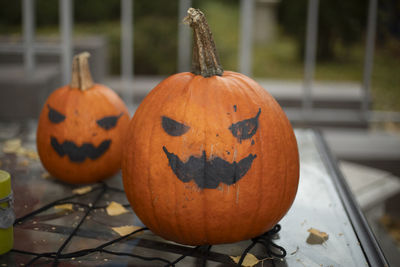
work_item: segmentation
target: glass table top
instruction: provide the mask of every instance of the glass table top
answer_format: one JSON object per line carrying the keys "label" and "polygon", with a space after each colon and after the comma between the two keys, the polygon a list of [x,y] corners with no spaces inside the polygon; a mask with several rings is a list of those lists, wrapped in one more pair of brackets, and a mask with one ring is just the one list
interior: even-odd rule
{"label": "glass table top", "polygon": [[[316,146],[316,132],[305,129],[295,129],[299,147],[300,159],[300,182],[297,195],[293,205],[286,216],[279,222],[282,228],[274,242],[286,249],[287,255],[283,260],[274,260],[275,266],[369,266],[354,229],[332,180],[331,174],[321,156],[321,147]],[[80,250],[94,248],[120,236],[111,228],[129,225],[144,226],[130,208],[122,188],[121,173],[105,181],[105,185],[93,183],[91,192],[84,195],[77,195],[68,201],[75,203],[70,210],[50,208],[14,226],[14,250],[0,257],[0,265],[18,266],[29,262],[34,256],[19,251],[38,253],[56,252],[78,225],[82,223],[76,234],[61,251],[62,255]],[[35,150],[34,124],[23,127],[9,125],[0,137],[0,156],[1,168],[11,173],[14,196],[14,207],[17,219],[54,201],[73,195],[73,190],[81,186],[68,185],[49,177],[38,159],[28,153],[30,149]],[[193,248],[162,239],[147,230],[106,247],[109,251],[139,255],[143,257],[158,257],[173,262],[183,254],[190,254]],[[166,262],[154,260],[150,261],[132,257],[107,253],[94,252],[84,256],[77,255],[72,258],[59,260],[59,265],[73,265],[164,266]],[[235,264],[229,256],[240,256],[251,241],[247,240],[238,243],[213,246],[207,256],[207,266],[225,266]],[[330,238],[322,244],[311,245],[306,242],[310,228],[315,228],[328,234]],[[26,153],[3,153],[5,141],[15,137],[20,138]],[[202,248],[179,261],[175,266],[196,266],[202,263]],[[118,216],[109,216],[104,208],[112,201],[123,204],[130,211]],[[256,246],[251,251],[259,260],[266,257],[263,247]],[[35,264],[52,265],[52,259],[44,257],[36,260]],[[257,266],[273,266],[269,259],[259,262]],[[94,205],[97,209],[88,209]],[[12,127],[18,127],[13,132]]]}

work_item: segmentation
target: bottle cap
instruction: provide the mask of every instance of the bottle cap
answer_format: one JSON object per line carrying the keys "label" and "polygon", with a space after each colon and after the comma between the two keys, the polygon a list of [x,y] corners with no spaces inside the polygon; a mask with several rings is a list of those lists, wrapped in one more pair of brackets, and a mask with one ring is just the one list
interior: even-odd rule
{"label": "bottle cap", "polygon": [[1,170],[0,171],[0,199],[7,197],[11,192],[11,177],[9,173],[5,171]]}
{"label": "bottle cap", "polygon": [[11,177],[9,173],[0,169],[0,231],[0,255],[5,253],[12,249],[13,245],[13,224],[15,217],[13,207],[13,201],[11,187]]}

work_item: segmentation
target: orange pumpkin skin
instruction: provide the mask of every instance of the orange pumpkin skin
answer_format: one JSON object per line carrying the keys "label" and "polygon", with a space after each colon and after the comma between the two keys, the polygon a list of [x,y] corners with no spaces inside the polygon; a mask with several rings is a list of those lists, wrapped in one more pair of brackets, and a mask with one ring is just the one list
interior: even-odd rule
{"label": "orange pumpkin skin", "polygon": [[[135,212],[145,225],[155,233],[167,239],[180,243],[192,245],[230,243],[255,237],[271,229],[288,211],[296,195],[299,178],[299,164],[297,144],[291,125],[278,103],[258,84],[246,76],[235,72],[225,71],[222,76],[205,77],[188,73],[182,73],[171,76],[156,86],[140,105],[129,126],[122,166],[124,187],[128,199]],[[163,147],[180,158],[184,162],[188,162],[191,156],[200,158],[205,153],[207,159],[211,162],[213,158],[221,158],[230,163],[238,162],[251,154],[256,156],[247,172],[235,183],[228,185],[221,182],[217,188],[201,188],[194,180],[183,182],[173,171],[169,160]],[[232,134],[230,128],[234,123],[255,117],[259,111],[258,126],[254,135],[250,138],[240,140]],[[162,117],[167,117],[187,126],[186,132],[179,136],[172,136],[166,133],[162,125]]]}
{"label": "orange pumpkin skin", "polygon": [[[121,168],[121,160],[122,148],[124,144],[124,138],[129,122],[129,112],[122,100],[111,89],[99,84],[95,84],[90,88],[85,90],[81,90],[77,88],[72,88],[68,85],[54,91],[48,98],[41,112],[39,119],[37,133],[37,147],[41,162],[50,174],[66,183],[80,184],[96,182],[104,179],[116,173]],[[109,146],[101,155],[97,155],[95,159],[87,157],[83,160],[73,160],[66,154],[61,156],[57,153],[52,144],[52,137],[61,145],[65,142],[72,142],[78,147],[82,147],[84,144],[91,145],[95,148],[99,147],[101,143],[106,140],[110,140]],[[97,124],[97,121],[108,116],[118,116],[115,126],[108,129],[104,129]],[[66,117],[63,121],[57,123],[51,122],[49,116],[50,108]]]}

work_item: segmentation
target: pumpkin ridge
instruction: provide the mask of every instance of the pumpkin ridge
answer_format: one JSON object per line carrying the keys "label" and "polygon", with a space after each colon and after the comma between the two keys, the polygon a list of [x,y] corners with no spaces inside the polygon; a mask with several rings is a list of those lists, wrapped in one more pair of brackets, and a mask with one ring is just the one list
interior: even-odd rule
{"label": "pumpkin ridge", "polygon": [[[146,106],[150,113],[162,114],[166,112],[161,110],[166,106],[165,102],[169,101],[171,96],[171,92],[169,92],[168,88],[171,88],[171,83],[175,83],[175,79],[180,79],[180,76],[187,75],[187,73],[180,73],[172,76],[163,81],[156,87],[157,89],[155,93],[158,93],[157,97],[152,98],[146,102]],[[153,123],[149,137],[148,147],[147,152],[147,160],[151,161],[151,155],[152,151],[156,151],[161,150],[162,152],[162,147],[156,147],[152,146],[152,141],[155,137],[154,136],[156,131],[155,130],[158,126],[159,120],[157,117],[157,121]],[[154,226],[154,232],[161,231],[159,217],[160,215],[154,202],[152,200],[151,203],[153,217],[156,221],[157,226]],[[148,177],[147,181],[148,187],[149,192],[157,191],[154,185],[154,179],[151,173],[151,167],[152,166],[148,165],[147,172]],[[169,192],[173,187],[174,189],[177,181],[172,181],[168,184],[170,188],[164,189]],[[172,87],[175,94],[178,90],[180,92],[184,91],[186,87],[184,86],[182,87]],[[175,232],[176,228],[169,224],[168,228],[173,230],[174,232],[172,235],[180,236],[179,231]],[[194,76],[190,76],[186,82],[180,82],[186,84],[191,81],[192,81]],[[171,198],[171,194],[165,201],[175,201]],[[174,217],[175,223],[177,222],[175,216],[169,216],[172,218]],[[163,198],[164,194],[159,197]],[[169,232],[168,235],[171,235]]]}
{"label": "pumpkin ridge", "polygon": [[[108,87],[101,84],[95,84],[92,88],[88,90],[88,92],[92,92],[93,94],[97,94],[102,100],[107,102],[110,106],[116,107],[122,100],[116,97],[118,97],[118,96],[113,90]],[[118,110],[129,116],[129,112],[127,108],[125,107],[124,109],[120,109],[116,108],[116,110]],[[92,90],[95,89],[97,90]]]}
{"label": "pumpkin ridge", "polygon": [[[283,188],[280,192],[279,201],[279,209],[286,211],[282,214],[276,214],[274,219],[277,223],[284,217],[295,198],[289,203],[287,203],[287,199],[286,194],[287,196],[288,186],[289,186],[287,177],[288,175],[288,153],[287,148],[290,147],[287,139],[288,136],[284,135],[279,135],[280,143],[280,147],[285,148],[281,151],[285,160],[283,177],[281,177],[282,181],[282,184],[284,184]],[[283,122],[288,120],[283,110],[277,111],[282,108],[276,103],[276,108],[273,109],[274,116],[280,118],[280,119],[276,121],[276,125],[280,130],[280,132],[286,132],[287,127]]]}
{"label": "pumpkin ridge", "polygon": [[[174,197],[175,201],[175,221],[178,226],[179,229],[182,229],[180,233],[183,238],[183,240],[190,240],[190,238],[188,238],[188,232],[185,227],[182,227],[184,219],[182,217],[182,212],[179,213],[179,216],[177,216],[177,211],[181,209],[179,209],[179,205],[183,205],[180,203],[176,193],[178,191],[180,196],[182,194],[181,190],[178,190],[179,185],[176,180],[173,182],[175,191]],[[186,121],[187,107],[187,106],[191,97],[190,83],[194,80],[192,79],[185,83],[182,89],[183,92],[187,91],[187,98],[184,104],[183,114],[182,116],[185,122]],[[183,139],[182,144],[183,147],[184,145],[185,139]]]}
{"label": "pumpkin ridge", "polygon": [[[229,110],[232,106],[236,104],[233,97],[232,96],[232,88],[231,83],[232,81],[226,78],[228,76],[229,72],[230,71],[225,71],[223,77],[220,78],[222,79],[218,79],[223,85],[227,90],[231,92],[231,94],[227,94],[225,95],[229,95],[230,99],[226,105],[226,110]],[[239,184],[234,184],[232,185],[227,185],[228,191],[228,195],[230,190],[234,188],[234,193],[230,194],[231,202],[230,200],[231,205],[228,208],[234,211],[237,205],[236,198],[239,194]],[[229,224],[228,229],[233,233],[237,233],[239,229],[240,230],[234,220],[227,220]],[[235,122],[237,121],[237,112],[232,112],[231,110],[229,117],[229,125],[231,125]],[[234,141],[234,146],[233,151],[231,151],[233,157],[232,162],[236,161],[236,153],[233,152],[237,150],[237,147],[238,143]]]}
{"label": "pumpkin ridge", "polygon": [[[285,148],[284,152],[285,162],[285,172],[284,183],[287,185],[288,185],[287,181],[288,169],[288,158],[287,151]],[[283,199],[285,200],[285,204],[287,202],[286,199],[286,193],[288,189],[289,188],[286,188],[289,186],[285,186],[282,193]],[[286,136],[286,138],[284,137],[282,141],[285,145],[284,148],[288,147],[288,141]],[[281,117],[281,122],[282,122],[284,118],[282,118],[281,114],[277,114],[277,116]],[[286,126],[282,125],[281,126],[281,128]],[[286,213],[283,215],[284,216]]]}
{"label": "pumpkin ridge", "polygon": [[[221,82],[228,92],[230,92],[230,96],[234,95],[236,99],[237,90],[236,89],[237,86],[232,86],[232,80],[226,79],[227,75],[228,75],[229,71],[225,71],[223,77],[217,77],[219,82]],[[239,191],[240,185],[236,183],[232,185],[227,185],[228,189],[228,193],[231,189],[235,191],[231,195],[232,200],[231,202],[231,206],[227,207],[234,210],[238,204],[238,198],[240,190]],[[230,232],[235,234],[243,230],[239,228],[235,220],[227,220],[229,223],[229,228]],[[237,154],[236,152],[238,148],[238,143],[234,141],[233,146],[231,153],[232,155],[232,162],[237,161]],[[238,119],[236,115],[237,113],[231,111],[229,116],[230,122],[229,120],[229,125],[231,125]],[[229,106],[236,105],[235,101],[231,100],[226,102],[228,102],[227,106],[227,110],[229,110]],[[223,111],[222,115],[224,113],[227,111]],[[232,88],[236,88],[233,91]],[[232,145],[227,145],[230,146]]]}
{"label": "pumpkin ridge", "polygon": [[[149,216],[153,218],[154,218],[155,223],[154,227],[154,231],[160,231],[160,223],[156,209],[155,204],[152,198],[152,193],[150,196],[151,207],[151,211],[150,211],[153,216]],[[154,130],[157,126],[157,122],[153,122],[150,133],[149,134],[148,143],[146,147],[148,148],[146,152],[147,152],[146,158],[147,160],[151,160],[151,156],[152,146],[151,146],[154,135]],[[151,165],[148,165],[147,170],[147,183],[148,187],[147,187],[149,192],[153,192],[154,187],[153,184],[151,170]],[[149,107],[157,107],[156,109],[159,111],[163,105],[162,106],[163,103],[159,105],[150,105],[149,103]],[[153,101],[157,100],[157,98],[153,98]]]}
{"label": "pumpkin ridge", "polygon": [[[188,94],[188,98],[185,103],[185,114],[187,114],[188,103],[191,103],[191,99],[193,99],[193,86],[194,86],[203,78],[193,74],[193,78],[185,85],[185,90],[187,90]],[[193,235],[189,228],[186,230],[190,237],[193,237]],[[204,228],[202,235],[204,236],[206,235],[206,231]],[[186,121],[186,116],[184,116],[184,117]],[[195,190],[198,190],[196,186]],[[185,239],[188,240],[192,240],[190,239]],[[204,227],[204,225],[202,226]],[[193,191],[193,188],[192,189]]]}
{"label": "pumpkin ridge", "polygon": [[[69,87],[68,86],[64,86],[59,90],[54,91],[49,97],[46,101],[46,102],[45,106],[49,105],[49,100],[55,97],[56,98],[64,99],[64,101],[62,101],[55,106],[51,106],[52,108],[56,108],[58,110],[65,110],[66,107],[70,97],[69,91]],[[57,132],[56,134],[58,135],[67,136],[68,132],[67,129],[58,127],[56,130]],[[66,121],[68,118],[68,114],[64,114],[62,115],[66,116]],[[39,146],[37,147],[41,147],[43,146]],[[40,151],[40,149],[37,150]],[[39,131],[39,126],[38,129]]]}
{"label": "pumpkin ridge", "polygon": [[[232,97],[233,87],[231,83],[232,81],[226,78],[229,71],[225,71],[223,77],[216,77],[216,80],[222,85],[219,87],[223,87],[223,90],[215,90],[214,92],[219,96],[214,98],[221,100],[216,102],[221,102],[225,105],[218,105],[220,114],[224,114],[232,108],[232,106],[236,104],[234,100],[235,97]],[[230,205],[226,208],[229,210],[235,210],[237,205],[236,198],[239,193],[239,184],[235,183],[236,184],[229,185],[221,184],[222,188],[226,187],[227,193],[230,199]],[[241,230],[237,226],[237,222],[234,220],[225,220],[229,223],[226,228],[229,234],[236,233]],[[235,122],[237,118],[237,113],[232,110],[229,115],[229,124],[226,125],[226,129]],[[234,162],[237,160],[235,151],[237,150],[237,142],[233,142],[233,147],[231,152],[230,150],[230,154],[232,158],[228,162]],[[224,147],[232,148],[232,143],[224,142],[225,140],[220,140],[224,143]],[[223,101],[226,96],[229,96],[229,101]],[[223,119],[219,118],[222,123]],[[219,233],[222,235],[224,233]]]}
{"label": "pumpkin ridge", "polygon": [[[275,211],[275,213],[271,213],[269,216],[272,225],[269,225],[269,227],[273,227],[278,221],[279,218],[276,217],[280,215],[277,215]],[[271,205],[282,207],[282,192],[278,197],[274,196],[274,203]],[[275,139],[274,142],[278,143],[277,147],[281,147],[282,139],[281,140],[281,135],[276,135],[276,134],[271,137]],[[279,128],[281,129],[279,126],[279,122],[273,120],[271,121],[270,119],[270,127],[275,129]],[[280,181],[281,177],[276,177],[276,175],[280,175],[280,172],[278,168],[276,172],[273,177],[269,177],[275,180],[278,180],[281,185],[283,181]],[[275,108],[271,108],[269,116],[273,117],[274,118],[276,117],[276,113]],[[280,150],[278,154],[282,154]],[[271,230],[269,229],[264,229],[267,230]],[[279,163],[281,162],[279,159]],[[282,187],[286,187],[286,184],[285,186]]]}
{"label": "pumpkin ridge", "polygon": [[[203,222],[204,232],[206,242],[209,243],[210,241],[209,224],[208,226],[209,216],[208,202],[209,203],[208,197],[208,193],[206,190],[202,190],[201,194],[203,195],[202,202],[203,218],[206,218]],[[204,129],[205,131],[204,136],[204,140],[202,141],[204,148],[202,149],[206,150],[207,148],[207,142],[209,134],[208,127],[208,118],[205,116],[203,116],[204,122]],[[202,91],[202,95],[203,93],[207,98],[207,99],[206,103],[210,103],[209,100],[209,95],[206,91]],[[203,170],[204,172],[203,176],[205,177],[206,175],[205,173],[206,169],[204,168]],[[209,81],[207,80],[203,80],[203,82],[207,83]],[[206,161],[207,159],[207,154],[206,156]]]}
{"label": "pumpkin ridge", "polygon": [[[279,203],[279,210],[285,210],[285,213],[281,214],[276,214],[274,220],[277,222],[281,220],[285,216],[293,202],[295,198],[295,195],[291,201],[287,198],[288,186],[291,184],[288,184],[288,166],[289,168],[288,159],[288,148],[291,147],[289,139],[293,139],[287,131],[291,126],[284,112],[276,101],[273,101],[274,108],[272,109],[275,117],[280,118],[275,121],[275,127],[279,128],[281,132],[287,135],[278,135],[280,142],[280,147],[285,148],[281,151],[285,161],[284,168],[284,174],[282,178],[282,182],[285,186],[283,188],[280,192]],[[298,144],[295,144],[296,149]],[[298,164],[298,158],[296,163]]]}
{"label": "pumpkin ridge", "polygon": [[[286,212],[282,215],[276,214],[274,220],[274,221],[278,222],[287,212],[287,208],[283,206],[286,204],[285,198],[287,190],[288,185],[287,182],[287,170],[288,168],[287,161],[288,163],[286,149],[284,149],[282,154],[285,160],[285,167],[284,176],[285,177],[279,178],[283,180],[283,184],[285,185],[281,191],[280,190],[279,201],[279,209],[282,210],[282,206]],[[287,145],[286,138],[286,136],[279,135],[279,139],[281,144],[283,143]],[[277,123],[276,127],[278,127],[282,130],[282,123]],[[274,116],[280,117],[274,108],[273,112],[275,113]]]}
{"label": "pumpkin ridge", "polygon": [[[237,85],[236,87],[241,89],[241,94],[243,94],[245,99],[256,99],[258,102],[258,98],[253,95],[256,95],[252,91],[253,88],[246,83],[241,76],[240,74],[239,78],[238,76],[233,76],[231,77],[235,77],[230,80]],[[249,225],[256,225],[255,222],[257,222],[260,214],[259,213],[261,206],[262,205],[257,205],[256,209],[252,214],[251,218],[247,218],[249,221]],[[258,168],[260,171],[260,173],[264,173],[262,171],[263,167],[264,151],[259,151],[262,153],[258,153],[256,154],[261,154],[261,157],[257,160],[259,161]],[[261,175],[257,175],[257,184],[260,186],[262,183],[262,179]],[[254,230],[255,229],[249,228],[248,227],[246,234],[247,236],[251,236],[251,234]],[[263,194],[258,194],[258,203],[263,203],[259,201],[261,200]],[[250,103],[253,105],[257,106],[262,109],[260,103]],[[260,132],[258,132],[259,137],[261,135]],[[262,129],[257,130],[261,131]],[[261,113],[263,113],[262,110]]]}
{"label": "pumpkin ridge", "polygon": [[[260,149],[260,162],[259,166],[260,164],[259,170],[260,168],[260,174],[263,173],[265,158],[268,154],[265,150],[263,134],[266,134],[262,132],[264,131],[260,131],[258,141]],[[263,175],[259,175],[258,184],[259,188],[263,188],[262,183],[265,178]],[[260,194],[259,199],[259,203],[265,203],[265,194]],[[261,208],[261,204],[260,206],[257,210],[257,215],[259,215],[259,212]],[[259,220],[260,215],[255,218],[255,222],[257,220]],[[262,114],[265,116],[267,116],[267,114]],[[270,229],[265,229],[265,231],[268,230]]]}
{"label": "pumpkin ridge", "polygon": [[[242,119],[237,116],[238,112],[240,112],[240,109],[238,110],[236,98],[238,93],[243,94],[237,90],[237,85],[235,81],[231,79],[228,79],[230,71],[225,71],[223,77],[217,80],[222,80],[224,87],[231,93],[226,95],[230,96],[227,106],[227,110],[231,110],[229,118],[229,125],[231,125]],[[235,183],[235,184],[228,186],[228,193],[230,190],[234,191],[230,196],[231,200],[230,202],[231,204],[229,208],[234,212],[237,208],[240,196],[240,183]],[[238,224],[236,220],[228,220],[229,224],[229,231],[230,231],[229,235],[236,235],[238,233],[243,231],[242,227]],[[241,160],[237,158],[237,153],[234,152],[238,150],[239,144],[235,137],[233,144],[234,144],[233,151],[231,151],[232,155],[232,162],[238,162]],[[241,104],[240,108],[244,107]],[[250,152],[254,155],[256,153]],[[228,124],[226,127],[229,128]],[[237,108],[232,108],[235,106]],[[223,97],[225,97],[224,93]],[[245,179],[245,177],[242,178]]]}
{"label": "pumpkin ridge", "polygon": [[[100,87],[102,91],[98,91],[99,97],[103,99],[101,100],[106,102],[111,106],[115,107],[116,114],[109,114],[109,116],[116,116],[116,115],[120,116],[121,120],[123,116],[127,115],[129,119],[129,111],[127,107],[122,108],[120,109],[117,102],[121,102],[121,101],[113,91],[107,87],[100,85]],[[117,124],[121,121],[119,120],[118,119]]]}
{"label": "pumpkin ridge", "polygon": [[[239,73],[235,73],[237,74],[232,76],[232,77],[236,77],[232,79],[238,86],[244,94],[248,99],[252,99],[256,100],[251,104],[260,105],[258,106],[262,105],[258,102],[260,102],[259,96],[260,98],[260,92],[256,91],[256,90],[255,86],[248,83],[248,80],[251,80],[251,78],[246,77]],[[261,93],[262,94],[264,94],[266,91],[263,89]]]}
{"label": "pumpkin ridge", "polygon": [[[284,147],[288,148],[289,140],[293,142],[297,149],[297,143],[295,135],[294,137],[294,132],[287,132],[287,138],[284,139],[286,146]],[[291,125],[285,114],[284,113],[282,114],[277,114],[281,117],[281,121],[283,125],[283,127],[291,127]],[[284,166],[286,167],[286,171],[285,182],[287,182],[287,178],[289,170],[288,157],[288,153],[287,148],[285,152],[286,163],[288,163]],[[295,197],[292,200],[285,198],[288,200],[284,202],[290,201],[289,202],[289,207],[285,208],[288,210],[294,201]],[[297,166],[300,166],[299,165],[299,157],[298,152],[296,156]],[[299,176],[298,174],[297,184],[296,182],[295,191],[296,192],[297,192],[298,184],[299,180]],[[286,192],[288,191],[286,187],[285,188],[285,192],[284,196],[287,196]],[[298,171],[296,172],[299,172],[299,167],[297,167]],[[287,212],[281,216],[283,217]],[[296,197],[296,193],[295,194]]]}

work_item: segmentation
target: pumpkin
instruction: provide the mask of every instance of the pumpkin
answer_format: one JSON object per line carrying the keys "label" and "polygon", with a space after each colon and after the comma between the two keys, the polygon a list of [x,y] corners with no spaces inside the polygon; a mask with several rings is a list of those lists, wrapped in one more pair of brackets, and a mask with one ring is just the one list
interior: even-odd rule
{"label": "pumpkin", "polygon": [[127,107],[115,92],[103,85],[93,83],[90,73],[88,62],[89,53],[85,52],[74,57],[71,83],[54,91],[46,101],[40,115],[37,130],[37,147],[41,162],[50,174],[63,181],[76,184],[97,182],[114,174],[121,168],[122,148],[124,144],[124,138],[130,119]]}
{"label": "pumpkin", "polygon": [[135,212],[144,224],[157,234],[166,239],[185,244],[194,245],[229,243],[255,237],[269,230],[286,214],[296,195],[299,178],[299,163],[296,139],[290,123],[279,105],[269,93],[253,80],[239,73],[223,70],[219,63],[213,39],[202,11],[190,8],[186,19],[194,30],[193,73],[181,73],[170,76],[155,87],[141,103],[129,125],[122,166],[124,188],[128,199]]}

